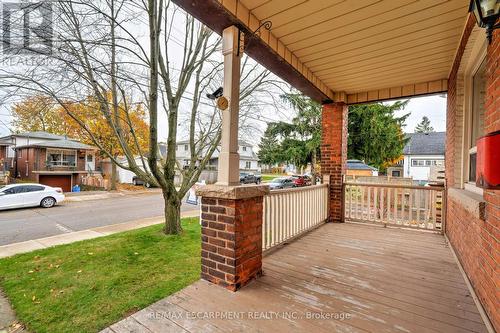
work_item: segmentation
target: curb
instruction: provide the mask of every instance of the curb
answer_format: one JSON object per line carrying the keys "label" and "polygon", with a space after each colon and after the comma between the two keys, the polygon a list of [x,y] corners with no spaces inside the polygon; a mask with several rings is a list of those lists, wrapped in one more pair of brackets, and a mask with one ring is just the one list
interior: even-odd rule
{"label": "curb", "polygon": [[[37,250],[84,240],[92,239],[106,236],[117,233],[141,228],[157,224],[163,223],[163,216],[158,216],[156,217],[148,218],[94,228],[52,236],[16,243],[0,246],[0,258],[9,257],[18,254],[25,253]],[[199,216],[199,209],[189,211],[181,212],[181,218],[190,217],[195,217]]]}

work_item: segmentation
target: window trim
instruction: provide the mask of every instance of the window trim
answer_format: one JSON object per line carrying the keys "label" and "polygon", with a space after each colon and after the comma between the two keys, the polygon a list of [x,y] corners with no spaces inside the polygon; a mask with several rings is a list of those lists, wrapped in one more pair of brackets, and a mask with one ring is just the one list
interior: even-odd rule
{"label": "window trim", "polygon": [[[49,151],[59,151],[61,152],[60,157],[61,155],[61,163],[56,165],[53,165],[53,167],[73,168],[74,168],[78,166],[78,154],[77,150],[68,149],[56,148],[46,148],[45,151],[45,163],[48,161]],[[63,158],[64,152],[74,152],[74,153],[75,158],[74,165],[65,165],[62,163],[64,160]]]}
{"label": "window trim", "polygon": [[469,182],[470,170],[470,155],[478,150],[476,146],[471,147],[472,135],[473,90],[474,86],[473,81],[474,77],[485,59],[487,55],[487,44],[485,40],[481,43],[474,46],[473,54],[464,72],[464,112],[462,138],[462,172],[461,176],[462,188],[478,194],[483,194],[483,189],[476,186],[474,182]]}

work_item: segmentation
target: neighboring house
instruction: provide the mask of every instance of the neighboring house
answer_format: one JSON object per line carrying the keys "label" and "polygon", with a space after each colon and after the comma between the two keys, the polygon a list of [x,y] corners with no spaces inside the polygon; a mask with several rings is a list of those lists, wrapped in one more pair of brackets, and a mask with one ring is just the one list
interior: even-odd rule
{"label": "neighboring house", "polygon": [[96,148],[65,137],[45,132],[25,132],[27,133],[13,134],[0,139],[0,142],[8,142],[10,143],[6,150],[6,156],[13,161],[10,166],[11,176],[51,186],[61,187],[64,191],[69,192],[73,185],[81,184],[83,177],[96,173],[98,168]]}
{"label": "neighboring house", "polygon": [[374,167],[368,165],[362,161],[353,159],[351,160],[347,160],[346,176],[355,178],[359,176],[378,176],[378,169]]}
{"label": "neighboring house", "polygon": [[406,135],[409,139],[403,151],[403,177],[408,177],[418,181],[427,181],[432,180],[430,176],[438,170],[444,170],[446,132],[432,132],[430,133],[410,133]]}
{"label": "neighboring house", "polygon": [[[259,160],[256,153],[253,150],[253,146],[249,143],[243,140],[239,140],[239,147],[238,152],[240,156],[240,171],[245,171],[256,172],[260,170],[259,164]],[[189,141],[185,140],[186,141],[178,141],[176,147],[176,157],[181,167],[185,167],[189,165],[191,156]],[[218,159],[220,148],[217,148],[214,152],[210,160],[207,165],[207,169],[213,170],[217,170],[218,164]],[[164,144],[160,144],[160,150],[163,154],[166,152]]]}

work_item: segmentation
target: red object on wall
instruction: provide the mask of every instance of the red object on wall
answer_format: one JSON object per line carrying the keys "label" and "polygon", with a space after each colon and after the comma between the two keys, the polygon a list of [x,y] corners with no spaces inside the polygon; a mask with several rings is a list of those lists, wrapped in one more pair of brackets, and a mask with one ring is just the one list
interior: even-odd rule
{"label": "red object on wall", "polygon": [[488,189],[500,189],[500,131],[497,131],[482,137],[477,140],[476,181],[477,186]]}

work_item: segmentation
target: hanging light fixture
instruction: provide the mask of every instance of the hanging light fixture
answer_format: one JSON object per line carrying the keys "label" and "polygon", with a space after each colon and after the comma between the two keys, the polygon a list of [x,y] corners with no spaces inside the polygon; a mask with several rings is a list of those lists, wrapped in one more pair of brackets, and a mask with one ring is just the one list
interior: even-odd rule
{"label": "hanging light fixture", "polygon": [[482,28],[486,28],[486,32],[489,43],[492,41],[493,30],[499,28],[500,24],[495,24],[499,17],[500,11],[500,0],[471,0],[470,2],[469,11],[474,13],[478,26]]}

